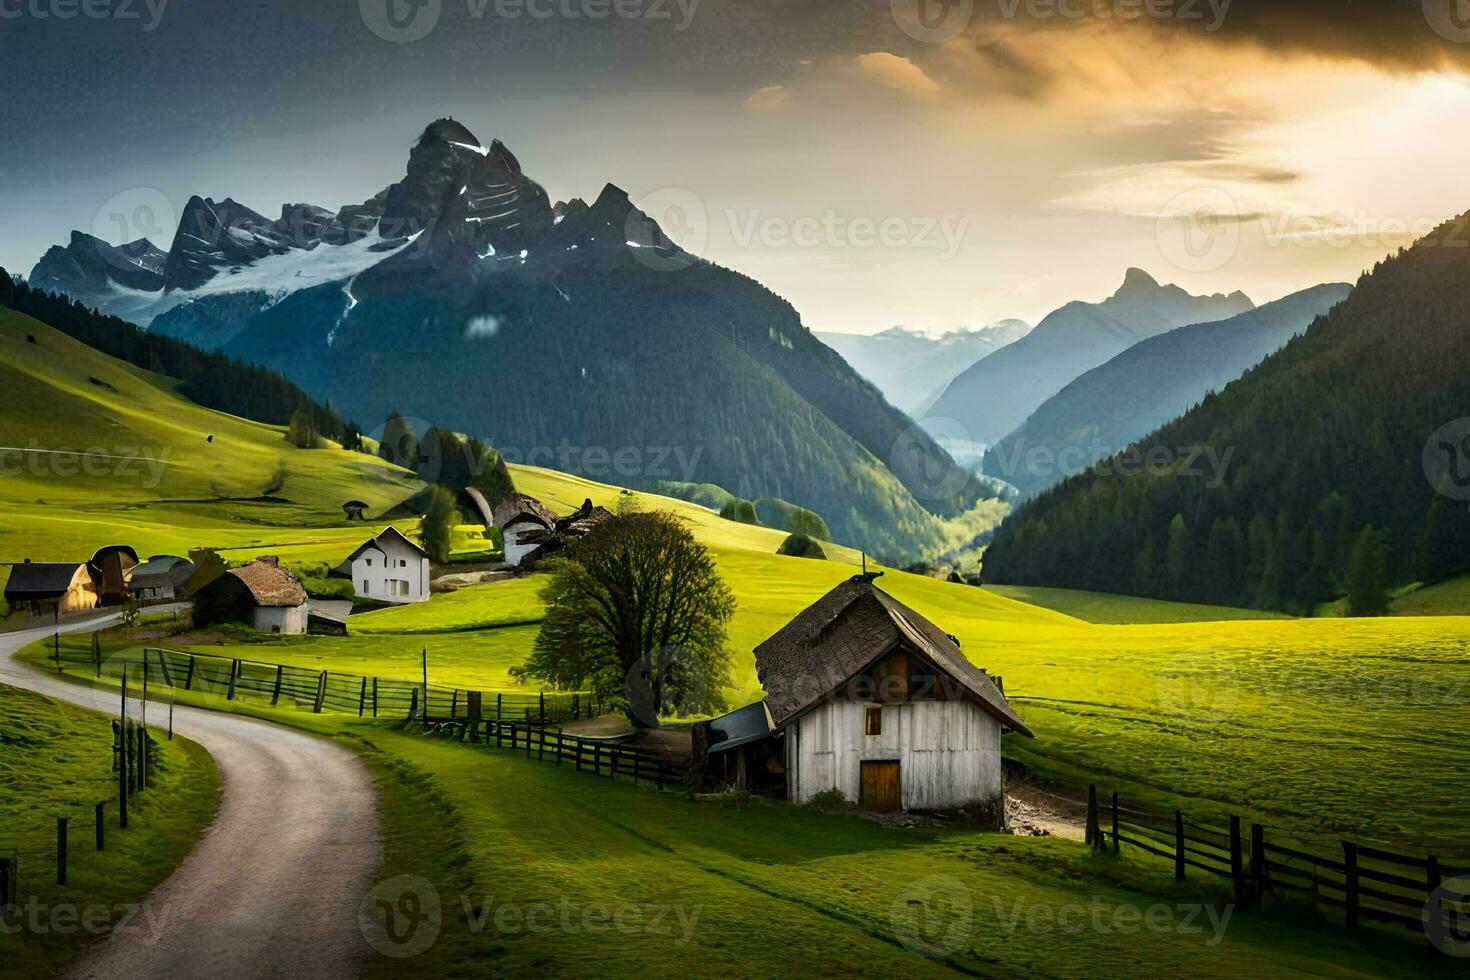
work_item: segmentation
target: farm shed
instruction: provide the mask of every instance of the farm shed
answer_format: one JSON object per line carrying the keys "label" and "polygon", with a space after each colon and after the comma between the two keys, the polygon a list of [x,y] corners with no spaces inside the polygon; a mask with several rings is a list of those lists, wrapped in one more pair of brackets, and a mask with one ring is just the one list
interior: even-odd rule
{"label": "farm shed", "polygon": [[807,802],[819,793],[834,789],[869,811],[974,809],[1001,826],[1005,817],[1000,735],[1005,729],[1032,736],[992,678],[967,660],[954,637],[875,586],[876,575],[863,574],[838,585],[755,649],[757,671],[767,695],[765,703],[776,729],[784,734],[787,795],[794,802]]}
{"label": "farm shed", "polygon": [[534,542],[530,538],[542,539],[546,535],[555,531],[557,520],[556,515],[534,498],[520,493],[501,502],[494,509],[494,525],[502,530],[504,545],[504,559],[509,565],[518,566],[542,545],[541,539]]}
{"label": "farm shed", "polygon": [[129,588],[131,593],[143,602],[163,602],[186,598],[188,583],[195,573],[196,567],[193,562],[178,556],[156,555],[132,569]]}
{"label": "farm shed", "polygon": [[91,570],[86,563],[33,563],[28,559],[22,563],[13,565],[4,593],[5,600],[13,610],[23,611],[32,616],[48,615],[54,618],[95,608],[99,605],[97,590]]}
{"label": "farm shed", "polygon": [[305,589],[294,575],[279,565],[279,558],[264,555],[245,567],[230,570],[199,590],[195,596],[194,621],[199,627],[231,622],[247,623],[259,632],[303,634],[307,631],[309,608]]}
{"label": "farm shed", "polygon": [[390,525],[355,549],[344,561],[332,570],[332,576],[351,579],[356,596],[397,604],[427,601],[430,597],[430,560],[427,552]]}
{"label": "farm shed", "polygon": [[140,561],[134,548],[124,545],[114,545],[99,549],[88,563],[96,586],[99,603],[104,606],[121,605],[130,598],[130,582],[133,571]]}

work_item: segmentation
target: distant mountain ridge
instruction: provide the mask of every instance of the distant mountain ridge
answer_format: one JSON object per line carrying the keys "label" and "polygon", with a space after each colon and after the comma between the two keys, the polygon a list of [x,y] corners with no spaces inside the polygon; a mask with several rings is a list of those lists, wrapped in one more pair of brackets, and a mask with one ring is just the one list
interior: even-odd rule
{"label": "distant mountain ridge", "polygon": [[928,419],[956,421],[975,443],[994,443],[1019,427],[1041,404],[1079,376],[1104,363],[1140,341],[1186,325],[1224,319],[1254,308],[1253,302],[1241,292],[1195,297],[1176,285],[1163,286],[1143,270],[1130,267],[1118,292],[1100,303],[1072,302],[1053,312],[1023,338],[978,362],[954,379],[925,414]]}
{"label": "distant mountain ridge", "polygon": [[1027,498],[1098,461],[1117,453],[1200,402],[1210,391],[1219,391],[1306,328],[1352,292],[1350,284],[1340,283],[1313,287],[1225,320],[1186,326],[1143,340],[1073,381],[1037,409],[1024,424],[987,452],[983,472],[1009,482]]}
{"label": "distant mountain ridge", "polygon": [[1467,214],[1445,224],[1411,247],[1386,258],[1360,279],[1347,297],[1243,377],[1146,438],[1149,446],[1196,447],[1230,463],[1219,480],[1201,479],[1197,467],[1171,466],[1155,472],[1083,472],[1033,499],[1003,523],[984,559],[987,580],[1117,592],[1306,613],[1345,594],[1367,611],[1386,604],[1386,588],[1418,581],[1433,582],[1470,569],[1470,478],[1465,473],[1470,460],[1470,347],[1464,342],[1470,317],[1470,253],[1462,245]]}
{"label": "distant mountain ridge", "polygon": [[981,359],[1024,336],[1032,327],[1023,321],[1008,318],[983,328],[954,330],[937,337],[898,326],[870,335],[816,332],[817,338],[842,355],[858,373],[875,384],[891,404],[912,415],[920,415],[927,403],[932,401],[954,377]]}
{"label": "distant mountain ridge", "polygon": [[[993,494],[807,330],[793,307],[754,281],[683,251],[621,188],[608,183],[590,205],[577,198],[556,206],[501,142],[484,145],[462,124],[443,118],[430,124],[412,145],[403,177],[367,201],[337,211],[288,204],[274,221],[230,199],[191,198],[147,309],[149,329],[275,369],[371,428],[394,410],[484,438],[519,458],[646,489],[668,480],[716,484],[746,499],[778,497],[822,515],[837,539],[901,561],[935,554],[951,543],[944,520],[965,514]],[[111,276],[73,283],[75,299],[99,305],[138,298]],[[689,460],[688,472],[668,469],[673,459]]]}

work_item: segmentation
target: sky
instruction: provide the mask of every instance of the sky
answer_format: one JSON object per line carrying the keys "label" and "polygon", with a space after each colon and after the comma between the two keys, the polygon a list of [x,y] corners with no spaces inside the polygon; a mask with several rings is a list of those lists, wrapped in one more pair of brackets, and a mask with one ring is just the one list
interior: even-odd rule
{"label": "sky", "polygon": [[402,176],[410,144],[431,119],[451,114],[487,142],[501,138],[554,199],[593,198],[606,182],[623,187],[685,247],[756,278],[793,303],[811,329],[866,333],[897,325],[938,333],[1018,317],[1034,322],[1065,302],[1108,296],[1131,265],[1196,292],[1243,291],[1260,303],[1324,281],[1348,281],[1444,220],[1469,210],[1470,3],[1456,0],[398,0],[0,0],[0,266],[22,274],[74,228],[117,242],[146,235],[166,249],[188,196],[231,197],[268,215],[297,200],[334,208],[364,200]]}

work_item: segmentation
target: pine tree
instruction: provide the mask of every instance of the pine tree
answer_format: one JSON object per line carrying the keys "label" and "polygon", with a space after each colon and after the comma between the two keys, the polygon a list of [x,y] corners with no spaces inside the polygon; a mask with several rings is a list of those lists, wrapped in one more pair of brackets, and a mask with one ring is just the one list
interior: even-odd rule
{"label": "pine tree", "polygon": [[433,562],[442,564],[448,562],[451,551],[453,529],[461,522],[451,492],[440,486],[434,486],[431,491],[421,530],[422,544]]}
{"label": "pine tree", "polygon": [[386,420],[379,448],[379,456],[389,462],[416,471],[419,454],[419,446],[417,438],[408,422],[397,410],[393,410]]}
{"label": "pine tree", "polygon": [[1370,525],[1364,527],[1358,536],[1353,548],[1347,573],[1348,591],[1348,615],[1358,617],[1385,615],[1388,611],[1387,582],[1387,562],[1388,556],[1383,534]]}
{"label": "pine tree", "polygon": [[1171,597],[1183,597],[1189,595],[1193,563],[1195,559],[1194,550],[1186,522],[1182,514],[1176,513],[1169,525],[1166,549],[1166,566],[1170,581],[1165,585]]}

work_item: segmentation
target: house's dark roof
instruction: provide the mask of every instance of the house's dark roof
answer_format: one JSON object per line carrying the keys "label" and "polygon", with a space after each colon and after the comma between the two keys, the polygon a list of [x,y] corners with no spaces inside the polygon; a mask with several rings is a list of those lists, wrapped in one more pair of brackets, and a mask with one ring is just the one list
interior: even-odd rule
{"label": "house's dark roof", "polygon": [[712,753],[727,750],[765,738],[775,731],[775,724],[764,701],[750,704],[709,721],[710,736],[707,750]]}
{"label": "house's dark roof", "polygon": [[272,556],[264,556],[241,568],[229,570],[228,574],[238,578],[248,589],[257,605],[265,607],[293,607],[306,604],[307,594],[300,582],[293,574],[279,565],[279,560]]}
{"label": "house's dark roof", "polygon": [[82,563],[22,563],[13,565],[4,592],[7,601],[32,601],[60,597],[67,592]]}
{"label": "house's dark roof", "polygon": [[556,529],[559,533],[574,536],[584,536],[601,524],[613,519],[613,513],[602,506],[594,506],[588,498],[579,510],[555,522]]}
{"label": "house's dark roof", "polygon": [[554,528],[557,521],[555,514],[534,498],[520,493],[508,498],[495,507],[493,515],[495,526],[503,529],[523,520],[539,524],[548,529]]}
{"label": "house's dark roof", "polygon": [[389,525],[373,537],[368,539],[350,554],[344,562],[347,566],[367,550],[378,546],[384,538],[397,539],[407,544],[424,556],[428,554],[425,550],[402,533],[396,527]]}
{"label": "house's dark roof", "polygon": [[114,553],[131,558],[135,565],[139,562],[139,558],[136,552],[131,546],[123,545],[114,545],[101,548],[93,555],[88,564],[95,569],[100,569],[105,558]]}
{"label": "house's dark roof", "polygon": [[962,684],[986,711],[1010,729],[1030,737],[1031,733],[987,674],[968,661],[954,639],[930,621],[873,585],[871,577],[859,575],[836,586],[755,649],[757,672],[767,694],[766,703],[778,728],[827,696],[900,643],[912,649]]}
{"label": "house's dark roof", "polygon": [[178,586],[187,583],[196,570],[195,564],[187,559],[177,556],[160,555],[151,557],[145,562],[135,567],[132,572],[131,587],[135,589],[154,588],[164,585]]}

